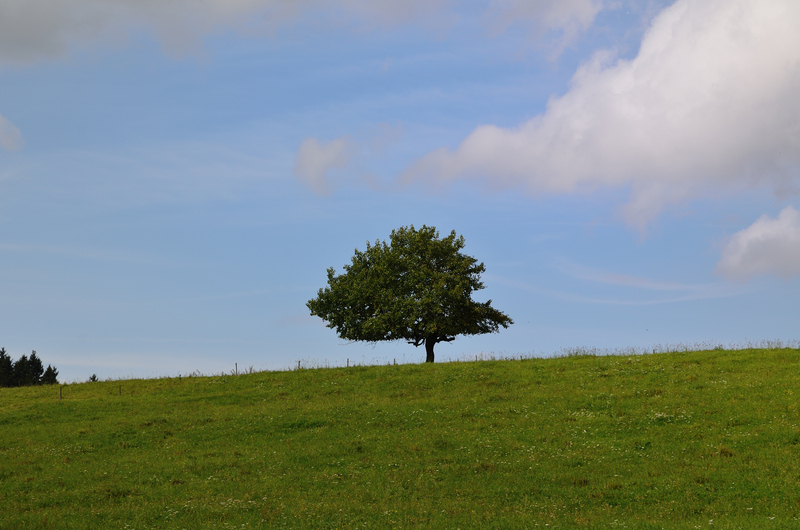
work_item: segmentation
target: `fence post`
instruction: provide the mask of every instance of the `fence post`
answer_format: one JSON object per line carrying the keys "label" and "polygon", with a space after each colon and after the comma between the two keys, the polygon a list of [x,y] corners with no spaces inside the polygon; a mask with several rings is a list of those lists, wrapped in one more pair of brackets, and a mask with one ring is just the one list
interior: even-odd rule
{"label": "fence post", "polygon": [[63,388],[63,385],[60,385],[59,392],[59,400],[61,401],[63,398],[62,392]]}
{"label": "fence post", "polygon": [[239,376],[238,375],[238,363],[235,363],[235,375]]}

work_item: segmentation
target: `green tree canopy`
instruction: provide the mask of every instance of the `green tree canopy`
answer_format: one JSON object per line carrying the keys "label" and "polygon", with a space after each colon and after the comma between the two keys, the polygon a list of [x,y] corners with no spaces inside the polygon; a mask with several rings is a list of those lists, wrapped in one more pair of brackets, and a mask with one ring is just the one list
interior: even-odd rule
{"label": "green tree canopy", "polygon": [[0,387],[8,387],[13,385],[13,362],[10,356],[6,352],[4,347],[0,349]]}
{"label": "green tree canopy", "polygon": [[34,350],[29,357],[25,355],[21,356],[16,362],[13,362],[11,356],[7,354],[5,348],[0,348],[0,387],[7,387],[26,386],[44,384],[57,384],[58,370],[49,364],[46,370],[43,367],[43,363]]}
{"label": "green tree canopy", "polygon": [[58,377],[58,370],[54,367],[48,364],[48,366],[43,375],[41,381],[42,384],[58,384],[57,375]]}
{"label": "green tree canopy", "polygon": [[33,350],[28,360],[29,368],[29,378],[27,384],[32,385],[37,385],[41,384],[41,380],[45,370],[44,369],[43,364],[41,360],[37,355],[35,350]]}
{"label": "green tree canopy", "polygon": [[345,274],[337,275],[334,267],[327,270],[328,286],[318,291],[317,297],[306,303],[312,314],[321,317],[342,339],[369,342],[403,340],[415,346],[426,345],[426,362],[434,362],[434,344],[453,341],[457,335],[471,335],[495,332],[512,324],[512,319],[491,306],[491,300],[482,303],[471,300],[472,292],[485,288],[479,277],[485,270],[484,264],[460,252],[464,245],[464,238],[453,231],[441,240],[435,227],[424,226],[417,231],[413,226],[392,230],[389,244],[377,240],[373,246],[368,241],[364,252],[356,249],[351,263],[344,266]]}
{"label": "green tree canopy", "polygon": [[27,386],[31,384],[31,373],[29,361],[27,355],[23,355],[13,364],[12,386]]}

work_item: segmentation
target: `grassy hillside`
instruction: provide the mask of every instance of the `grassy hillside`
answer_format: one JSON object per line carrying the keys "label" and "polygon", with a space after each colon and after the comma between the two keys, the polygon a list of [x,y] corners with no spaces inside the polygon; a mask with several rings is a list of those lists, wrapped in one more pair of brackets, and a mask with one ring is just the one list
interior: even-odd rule
{"label": "grassy hillside", "polygon": [[782,349],[682,353],[306,370],[231,376],[88,383],[65,386],[59,401],[59,386],[0,390],[0,528],[241,528],[262,527],[609,528],[800,528],[800,350]]}

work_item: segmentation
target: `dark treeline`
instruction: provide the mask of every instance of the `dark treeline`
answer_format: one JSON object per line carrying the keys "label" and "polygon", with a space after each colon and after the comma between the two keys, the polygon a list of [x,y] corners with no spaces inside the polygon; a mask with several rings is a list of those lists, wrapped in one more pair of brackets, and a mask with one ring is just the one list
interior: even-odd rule
{"label": "dark treeline", "polygon": [[29,357],[25,355],[21,356],[15,363],[6,352],[5,348],[0,348],[0,387],[11,387],[28,386],[46,384],[57,384],[58,369],[48,364],[47,368],[45,369],[41,360],[36,354],[35,349]]}

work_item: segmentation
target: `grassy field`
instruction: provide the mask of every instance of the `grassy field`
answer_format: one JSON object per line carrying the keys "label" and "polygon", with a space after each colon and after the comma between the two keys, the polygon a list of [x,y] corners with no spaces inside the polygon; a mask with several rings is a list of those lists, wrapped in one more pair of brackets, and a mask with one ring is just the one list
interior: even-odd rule
{"label": "grassy field", "polygon": [[61,401],[58,386],[0,390],[0,528],[249,528],[254,527],[361,528],[800,528],[800,349],[753,350],[601,357],[581,356],[551,359],[318,369],[230,376],[83,383],[64,386]]}

